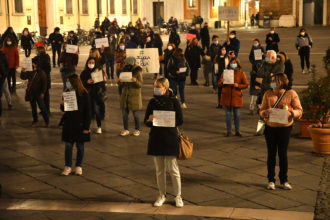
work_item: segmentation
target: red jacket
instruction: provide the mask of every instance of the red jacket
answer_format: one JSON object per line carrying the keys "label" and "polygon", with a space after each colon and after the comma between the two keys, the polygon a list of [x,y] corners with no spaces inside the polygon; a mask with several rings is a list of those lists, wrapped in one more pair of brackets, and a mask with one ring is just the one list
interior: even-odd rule
{"label": "red jacket", "polygon": [[9,68],[11,69],[20,67],[19,66],[19,56],[17,47],[11,47],[3,46],[2,48],[2,52],[7,56],[9,64]]}

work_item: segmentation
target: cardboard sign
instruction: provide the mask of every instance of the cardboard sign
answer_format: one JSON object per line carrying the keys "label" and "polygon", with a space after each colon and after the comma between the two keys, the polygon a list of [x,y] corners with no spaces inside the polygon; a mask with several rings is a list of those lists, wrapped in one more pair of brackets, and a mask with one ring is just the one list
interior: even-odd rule
{"label": "cardboard sign", "polygon": [[66,52],[69,53],[75,54],[78,50],[78,46],[76,45],[71,45],[69,43],[66,47]]}
{"label": "cardboard sign", "polygon": [[120,82],[132,82],[132,72],[121,72],[120,75],[119,79],[120,77]]}
{"label": "cardboard sign", "polygon": [[102,46],[107,47],[109,47],[109,43],[108,38],[97,38],[99,39],[95,39],[95,42],[96,48],[102,48]]}
{"label": "cardboard sign", "polygon": [[271,122],[283,124],[288,124],[288,110],[285,109],[273,108],[270,113],[269,117],[269,121]]}
{"label": "cardboard sign", "polygon": [[254,56],[255,60],[262,60],[262,53],[261,49],[256,49],[258,50],[254,50]]}
{"label": "cardboard sign", "polygon": [[91,73],[92,80],[94,81],[94,85],[96,83],[103,82],[104,80],[103,73],[101,69],[100,71]]}
{"label": "cardboard sign", "polygon": [[225,69],[223,74],[223,78],[224,80],[223,84],[234,84],[234,70]]}
{"label": "cardboard sign", "polygon": [[76,93],[75,91],[71,91],[69,92],[65,92],[63,93],[64,105],[64,110],[65,112],[70,111],[77,111],[78,109],[78,105],[77,100]]}
{"label": "cardboard sign", "polygon": [[22,64],[21,66],[27,70],[25,71],[33,71],[32,60],[32,58],[30,57],[26,57],[22,60]]}
{"label": "cardboard sign", "polygon": [[175,127],[175,111],[158,111],[154,110],[153,113],[154,117],[153,122],[153,126],[158,127]]}
{"label": "cardboard sign", "polygon": [[238,21],[239,19],[239,12],[238,7],[229,7],[219,6],[218,11],[218,19],[221,20]]}
{"label": "cardboard sign", "polygon": [[139,49],[126,49],[126,57],[134,57],[136,60],[136,64],[140,66],[142,69],[144,74],[145,73],[159,73],[160,63],[159,65],[159,60],[158,49],[156,48],[146,48],[142,49],[138,48]]}
{"label": "cardboard sign", "polygon": [[196,38],[196,35],[194,34],[187,33],[186,36],[186,40],[190,40]]}

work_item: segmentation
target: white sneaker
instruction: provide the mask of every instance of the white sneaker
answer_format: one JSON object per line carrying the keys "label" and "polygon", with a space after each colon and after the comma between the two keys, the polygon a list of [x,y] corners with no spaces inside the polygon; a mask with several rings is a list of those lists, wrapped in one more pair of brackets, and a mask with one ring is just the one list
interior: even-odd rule
{"label": "white sneaker", "polygon": [[126,136],[130,134],[131,133],[127,130],[123,130],[125,131],[122,131],[120,135],[122,136]]}
{"label": "white sneaker", "polygon": [[182,200],[182,197],[180,196],[176,196],[175,199],[176,207],[181,208],[185,205],[184,204]]}
{"label": "white sneaker", "polygon": [[133,134],[135,136],[139,136],[140,135],[140,131],[139,130],[135,130]]}
{"label": "white sneaker", "polygon": [[187,105],[184,103],[182,103],[181,108],[186,109],[187,109]]}
{"label": "white sneaker", "polygon": [[286,183],[282,184],[283,189],[287,190],[291,190],[292,188],[292,187],[288,182],[284,182]]}
{"label": "white sneaker", "polygon": [[273,182],[269,182],[267,186],[267,189],[270,190],[275,190],[275,183]]}
{"label": "white sneaker", "polygon": [[97,135],[98,134],[102,134],[102,128],[100,127],[99,126],[96,130]]}
{"label": "white sneaker", "polygon": [[75,168],[75,175],[81,176],[82,174],[82,167],[78,166]]}
{"label": "white sneaker", "polygon": [[166,200],[166,199],[165,195],[161,195],[161,197],[160,195],[154,203],[153,206],[158,207],[162,206]]}
{"label": "white sneaker", "polygon": [[303,68],[302,74],[306,74],[306,72]]}
{"label": "white sneaker", "polygon": [[71,172],[72,171],[71,167],[65,166],[64,170],[62,171],[61,175],[66,176],[68,176]]}

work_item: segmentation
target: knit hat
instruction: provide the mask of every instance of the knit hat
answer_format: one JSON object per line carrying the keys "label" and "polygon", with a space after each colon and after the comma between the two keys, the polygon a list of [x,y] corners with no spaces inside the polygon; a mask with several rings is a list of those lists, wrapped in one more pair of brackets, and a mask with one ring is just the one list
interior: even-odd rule
{"label": "knit hat", "polygon": [[45,47],[44,43],[40,41],[39,40],[36,44],[37,49],[39,47]]}
{"label": "knit hat", "polygon": [[125,63],[126,63],[133,66],[136,64],[136,59],[133,57],[128,57],[125,59]]}

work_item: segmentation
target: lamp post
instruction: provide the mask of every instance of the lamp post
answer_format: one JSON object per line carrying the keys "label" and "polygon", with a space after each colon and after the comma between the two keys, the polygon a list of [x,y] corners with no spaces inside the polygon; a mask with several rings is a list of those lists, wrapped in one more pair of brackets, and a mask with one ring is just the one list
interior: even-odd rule
{"label": "lamp post", "polygon": [[100,10],[99,0],[95,0],[97,1],[97,17],[99,22],[100,22],[99,15],[99,8]]}

